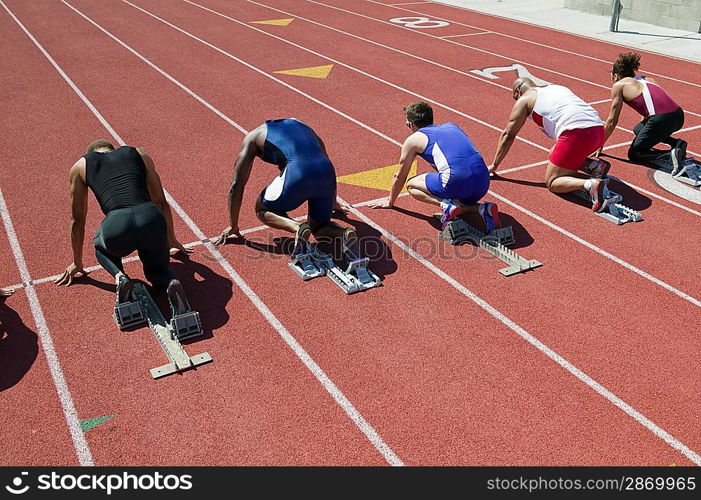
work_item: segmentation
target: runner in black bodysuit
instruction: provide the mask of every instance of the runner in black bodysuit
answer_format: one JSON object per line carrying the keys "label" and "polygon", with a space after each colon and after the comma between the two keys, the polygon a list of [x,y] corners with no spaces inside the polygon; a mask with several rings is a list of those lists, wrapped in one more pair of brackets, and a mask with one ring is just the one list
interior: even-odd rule
{"label": "runner in black bodysuit", "polygon": [[148,155],[141,154],[136,148],[125,146],[115,149],[107,141],[96,141],[88,147],[88,153],[73,166],[70,173],[73,218],[71,231],[74,261],[55,283],[69,285],[76,274],[83,273],[82,253],[87,205],[87,187],[93,192],[105,217],[94,239],[96,255],[101,266],[117,279],[120,303],[128,298],[131,288],[123,269],[122,258],[137,250],[146,277],[156,288],[181,287],[169,267],[171,246],[189,255],[192,250],[185,249],[174,236],[172,216],[153,162]]}

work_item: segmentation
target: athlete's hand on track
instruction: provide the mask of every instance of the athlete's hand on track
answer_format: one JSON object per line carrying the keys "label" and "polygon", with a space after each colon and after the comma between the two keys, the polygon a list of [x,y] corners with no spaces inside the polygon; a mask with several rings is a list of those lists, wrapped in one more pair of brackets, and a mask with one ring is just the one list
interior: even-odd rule
{"label": "athlete's hand on track", "polygon": [[229,237],[233,235],[234,236],[241,238],[242,236],[239,230],[238,226],[234,227],[229,226],[223,231],[219,237],[214,241],[214,245],[221,245],[225,244]]}
{"label": "athlete's hand on track", "polygon": [[371,205],[370,205],[372,209],[386,209],[393,208],[393,204],[391,203],[390,202],[389,198],[385,198],[387,199],[382,200]]}
{"label": "athlete's hand on track", "polygon": [[180,252],[186,255],[189,255],[193,253],[194,249],[185,247],[177,240],[173,241],[175,242],[171,242],[170,247],[171,249],[175,249],[176,253]]}
{"label": "athlete's hand on track", "polygon": [[74,278],[79,275],[84,276],[89,273],[83,269],[83,266],[77,266],[74,262],[68,266],[62,275],[53,282],[61,287],[61,285],[70,286],[72,283]]}
{"label": "athlete's hand on track", "polygon": [[597,150],[593,155],[593,156],[598,158],[602,152],[603,148],[603,146]]}
{"label": "athlete's hand on track", "polygon": [[344,215],[348,215],[351,210],[351,206],[345,203],[342,203],[337,200],[334,204],[333,211],[336,212],[340,212],[344,214]]}
{"label": "athlete's hand on track", "polygon": [[490,175],[495,175],[498,167],[493,164],[492,164],[488,166],[488,171]]}
{"label": "athlete's hand on track", "polygon": [[0,299],[3,299],[10,296],[16,292],[14,290],[6,289],[0,289]]}

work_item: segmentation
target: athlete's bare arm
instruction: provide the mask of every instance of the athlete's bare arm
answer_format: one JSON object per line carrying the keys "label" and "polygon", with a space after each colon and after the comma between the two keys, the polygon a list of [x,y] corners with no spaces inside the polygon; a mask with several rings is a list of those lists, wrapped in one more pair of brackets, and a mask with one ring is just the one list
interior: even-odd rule
{"label": "athlete's bare arm", "polygon": [[488,168],[490,173],[494,173],[509,151],[512,144],[528,117],[533,108],[537,94],[535,90],[529,90],[522,95],[516,102],[513,107],[507,124],[500,136],[493,162]]}
{"label": "athlete's bare arm", "polygon": [[391,208],[404,187],[412,165],[417,155],[424,151],[428,143],[428,137],[423,133],[419,132],[415,132],[405,140],[402,146],[400,157],[399,166],[393,177],[389,195],[387,199],[372,205],[372,208]]}
{"label": "athlete's bare arm", "polygon": [[624,100],[624,90],[628,83],[623,81],[618,81],[612,86],[611,93],[611,105],[609,114],[605,124],[605,133],[606,141],[610,137],[618,123]]}
{"label": "athlete's bare arm", "polygon": [[238,221],[246,183],[248,182],[255,157],[262,153],[267,132],[267,128],[264,123],[245,136],[242,142],[240,151],[235,161],[233,178],[230,187],[228,198],[229,225],[215,241],[215,245],[220,245],[225,243],[229,236],[233,235],[238,237],[242,237],[238,226]]}
{"label": "athlete's bare arm", "polygon": [[172,214],[170,207],[166,199],[162,184],[154,163],[151,157],[147,153],[140,152],[146,168],[147,176],[147,186],[151,200],[161,211],[166,221],[168,242],[170,248],[174,248],[186,254],[191,254],[193,250],[184,247],[178,240],[175,235]]}
{"label": "athlete's bare arm", "polygon": [[71,211],[72,215],[71,224],[71,240],[73,255],[73,263],[69,265],[60,277],[54,281],[55,284],[69,286],[72,282],[74,277],[79,274],[87,274],[84,269],[82,260],[87,208],[88,189],[85,176],[86,162],[84,158],[80,158],[71,168],[69,174],[69,181],[71,189]]}

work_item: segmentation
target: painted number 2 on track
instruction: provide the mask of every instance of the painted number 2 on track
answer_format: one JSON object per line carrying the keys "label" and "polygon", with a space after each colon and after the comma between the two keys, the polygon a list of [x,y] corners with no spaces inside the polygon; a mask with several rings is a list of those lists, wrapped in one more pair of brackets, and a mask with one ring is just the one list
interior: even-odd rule
{"label": "painted number 2 on track", "polygon": [[435,20],[425,17],[398,17],[389,19],[390,22],[403,25],[408,28],[415,28],[424,29],[437,28],[449,26],[450,23],[443,21]]}

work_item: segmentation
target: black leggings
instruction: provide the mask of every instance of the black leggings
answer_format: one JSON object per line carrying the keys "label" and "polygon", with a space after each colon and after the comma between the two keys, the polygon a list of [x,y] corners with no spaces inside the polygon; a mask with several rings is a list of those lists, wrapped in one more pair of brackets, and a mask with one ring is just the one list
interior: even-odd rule
{"label": "black leggings", "polygon": [[679,140],[671,137],[671,134],[682,128],[684,121],[684,112],[680,107],[677,111],[670,113],[652,115],[646,118],[636,126],[633,131],[636,136],[631,145],[628,151],[628,156],[631,161],[636,162],[641,162],[654,161],[669,156],[670,150],[657,150],[652,148],[659,143],[663,143],[667,144],[672,148],[677,147]]}
{"label": "black leggings", "polygon": [[113,276],[123,271],[122,258],[137,250],[142,263],[146,278],[156,287],[165,289],[174,275],[169,268],[170,260],[166,221],[158,207],[152,203],[148,202],[132,207],[113,210],[107,214],[94,238],[94,243],[97,259],[101,266]]}

